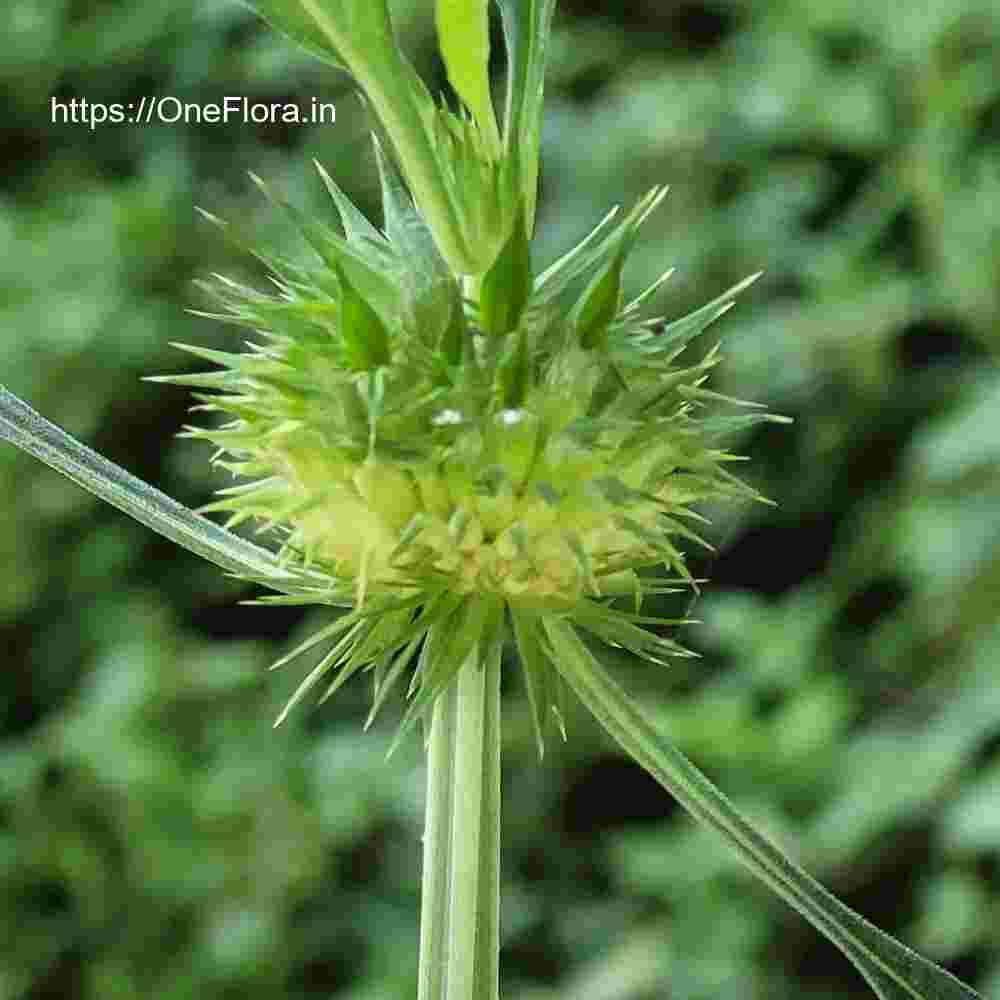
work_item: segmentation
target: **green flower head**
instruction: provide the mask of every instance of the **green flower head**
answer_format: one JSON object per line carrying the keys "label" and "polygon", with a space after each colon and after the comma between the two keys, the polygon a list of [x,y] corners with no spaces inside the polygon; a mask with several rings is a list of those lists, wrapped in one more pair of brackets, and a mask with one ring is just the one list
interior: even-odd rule
{"label": "green flower head", "polygon": [[354,76],[371,109],[383,199],[383,229],[375,228],[322,169],[340,227],[304,216],[263,191],[293,217],[316,255],[311,265],[271,259],[246,238],[238,240],[271,267],[275,291],[262,292],[220,277],[209,288],[222,308],[215,316],[253,329],[257,339],[243,355],[186,348],[221,367],[219,372],[166,378],[198,387],[200,408],[228,415],[223,424],[186,432],[216,445],[215,462],[243,479],[205,509],[229,513],[228,527],[253,518],[281,534],[281,560],[304,585],[272,601],[314,600],[350,609],[293,654],[326,642],[331,646],[288,704],[329,676],[325,697],[361,668],[375,671],[375,711],[416,660],[404,730],[431,705],[471,654],[496,655],[512,625],[531,696],[540,750],[546,719],[558,715],[562,683],[551,667],[552,624],[560,619],[656,662],[685,650],[642,626],[661,622],[641,616],[642,596],[692,583],[678,542],[697,541],[695,504],[721,498],[761,498],[728,471],[727,434],[770,415],[717,412],[726,401],[704,387],[718,353],[680,360],[689,342],[728,308],[749,279],[690,315],[673,322],[640,318],[640,307],[661,282],[630,303],[622,298],[622,270],[639,228],[666,192],[655,188],[616,224],[611,212],[584,241],[537,275],[531,261],[545,46],[554,6],[552,0],[503,0],[500,5],[509,60],[503,128],[495,118],[489,81],[488,2],[437,0],[437,37],[459,110],[435,103],[397,45],[385,0],[261,0],[260,11],[284,31]]}
{"label": "green flower head", "polygon": [[[640,318],[640,306],[660,282],[631,302],[622,301],[620,272],[638,228],[666,191],[654,190],[614,227],[611,214],[581,243],[543,273],[532,275],[523,225],[474,290],[451,272],[389,161],[379,153],[385,217],[382,232],[369,223],[321,168],[343,231],[297,216],[317,258],[310,266],[270,260],[276,292],[261,292],[219,277],[210,288],[223,309],[215,315],[251,328],[258,339],[245,354],[186,348],[222,366],[222,371],[163,379],[197,386],[201,407],[232,418],[212,428],[186,431],[217,446],[216,464],[249,481],[224,490],[205,510],[229,513],[228,527],[255,518],[282,535],[282,559],[321,572],[328,583],[321,600],[351,609],[307,645],[326,640],[333,646],[291,701],[330,673],[329,693],[362,667],[375,668],[377,708],[421,648],[409,720],[427,708],[478,642],[501,642],[509,618],[525,668],[541,743],[544,721],[560,703],[544,626],[546,616],[564,617],[593,635],[656,662],[685,652],[678,644],[641,627],[642,596],[691,583],[678,540],[698,541],[694,505],[710,499],[760,497],[728,471],[727,435],[769,415],[718,411],[732,404],[703,386],[718,357],[715,349],[686,364],[680,359],[690,340],[730,307],[746,280],[706,306],[675,322]],[[624,594],[630,611],[614,606]]]}

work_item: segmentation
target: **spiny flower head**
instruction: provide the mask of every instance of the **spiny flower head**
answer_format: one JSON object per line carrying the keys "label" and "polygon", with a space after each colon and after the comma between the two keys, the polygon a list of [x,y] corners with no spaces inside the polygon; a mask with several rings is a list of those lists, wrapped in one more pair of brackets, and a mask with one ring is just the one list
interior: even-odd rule
{"label": "spiny flower head", "polygon": [[[742,411],[704,386],[718,352],[681,361],[689,341],[726,310],[749,279],[702,308],[678,320],[640,319],[639,308],[664,278],[630,303],[621,301],[621,269],[638,227],[666,193],[655,188],[615,227],[610,215],[581,243],[543,273],[532,276],[524,229],[519,226],[492,270],[474,285],[451,274],[390,163],[378,153],[384,196],[384,230],[372,226],[320,167],[344,231],[296,215],[317,256],[310,266],[269,259],[276,292],[259,291],[220,277],[210,287],[223,308],[216,316],[251,328],[257,336],[244,354],[185,348],[221,366],[221,371],[160,378],[196,386],[201,409],[225,413],[230,419],[212,428],[186,431],[217,446],[215,463],[245,480],[204,509],[229,513],[228,527],[255,518],[281,536],[283,560],[321,570],[329,585],[272,600],[315,600],[351,609],[306,645],[333,644],[292,701],[333,671],[332,690],[362,667],[376,668],[376,708],[421,648],[410,717],[425,709],[478,642],[500,641],[509,616],[525,667],[540,729],[556,698],[543,625],[546,616],[563,617],[602,639],[657,662],[685,651],[672,641],[642,628],[641,598],[691,581],[678,541],[698,539],[694,505],[711,499],[761,497],[728,470],[727,436],[771,415]],[[614,606],[622,594],[634,597],[634,612]],[[667,570],[663,578],[639,572],[657,565]]]}

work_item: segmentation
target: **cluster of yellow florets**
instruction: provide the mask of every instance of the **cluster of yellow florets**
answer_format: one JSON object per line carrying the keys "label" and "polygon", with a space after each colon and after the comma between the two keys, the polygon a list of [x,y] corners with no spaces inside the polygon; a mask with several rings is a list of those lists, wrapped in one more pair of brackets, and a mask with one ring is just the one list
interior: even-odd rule
{"label": "cluster of yellow florets", "polygon": [[[515,604],[574,605],[586,595],[598,597],[620,591],[626,578],[614,568],[622,558],[655,559],[656,553],[620,527],[618,513],[586,509],[582,498],[564,497],[558,504],[543,498],[530,480],[520,489],[501,491],[496,495],[452,495],[446,474],[407,469],[376,459],[356,465],[283,460],[291,488],[308,504],[294,522],[301,546],[309,555],[333,567],[340,578],[364,582],[365,588],[392,588],[426,579],[428,573],[448,576],[455,593],[492,593]],[[656,530],[657,506],[649,501],[629,509],[631,518],[652,533]],[[506,420],[517,421],[518,411],[509,411]]]}

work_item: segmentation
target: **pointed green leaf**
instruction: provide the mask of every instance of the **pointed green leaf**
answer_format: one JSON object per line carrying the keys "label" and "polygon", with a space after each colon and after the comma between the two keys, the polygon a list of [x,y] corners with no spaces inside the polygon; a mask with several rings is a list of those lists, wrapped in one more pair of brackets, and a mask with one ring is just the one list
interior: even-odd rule
{"label": "pointed green leaf", "polygon": [[485,334],[502,335],[508,333],[517,327],[531,292],[532,281],[531,264],[527,233],[525,229],[523,210],[519,209],[510,235],[496,260],[482,280],[480,291],[480,327]]}
{"label": "pointed green leaf", "polygon": [[622,312],[626,314],[631,314],[637,311],[640,307],[643,304],[656,293],[659,289],[675,272],[676,268],[671,267],[664,272],[642,292],[624,306]]}
{"label": "pointed green leaf", "polygon": [[534,229],[537,192],[539,152],[547,49],[556,0],[500,0],[508,58],[508,88],[505,116],[505,142],[508,153],[514,160],[524,206],[525,227],[530,239]]}
{"label": "pointed green leaf", "polygon": [[636,203],[628,214],[609,232],[604,232],[606,225],[617,213],[617,209],[611,211],[601,221],[580,243],[539,275],[534,284],[532,307],[550,304],[573,281],[595,265],[606,264],[610,257],[621,249],[628,250],[645,220],[662,202],[669,190],[665,185],[653,188]]}
{"label": "pointed green leaf", "polygon": [[417,210],[396,168],[383,149],[378,139],[374,138],[376,161],[382,187],[383,227],[396,255],[406,263],[398,278],[404,321],[426,346],[432,346],[461,312],[461,295],[459,287],[437,247],[433,234]]}
{"label": "pointed green leaf", "polygon": [[367,239],[376,244],[385,244],[385,238],[359,209],[353,203],[320,163],[314,159],[313,163],[334,203],[339,213],[346,237],[351,242]]}
{"label": "pointed green leaf", "polygon": [[668,347],[672,348],[686,343],[702,332],[713,322],[733,307],[735,298],[739,293],[747,288],[759,278],[763,272],[756,272],[739,282],[710,302],[687,315],[666,325],[662,333],[657,335],[655,343],[660,350]]}
{"label": "pointed green leaf", "polygon": [[527,690],[538,751],[540,760],[544,758],[545,746],[545,723],[552,701],[548,683],[552,669],[545,657],[539,637],[537,617],[527,612],[511,610],[511,615],[517,647]]}
{"label": "pointed green leaf", "polygon": [[[396,259],[384,248],[384,242],[369,241],[363,244],[350,243],[328,227],[306,216],[296,207],[280,196],[259,177],[251,172],[250,177],[268,200],[288,216],[325,264],[333,271],[341,270],[356,289],[377,311],[384,321],[391,322],[399,310],[399,291],[393,279],[397,266]],[[245,289],[243,294],[260,295],[254,289]],[[264,299],[264,307],[271,304]]]}
{"label": "pointed green leaf", "polygon": [[612,234],[608,236],[594,252],[592,256],[598,260],[604,258],[604,262],[584,292],[573,312],[573,320],[578,341],[586,350],[606,347],[608,327],[618,316],[622,306],[622,270],[626,259],[637,237],[640,227],[666,194],[667,188],[654,188],[640,201]]}
{"label": "pointed green leaf", "polygon": [[385,0],[338,0],[332,3],[327,0],[251,0],[251,6],[267,21],[312,53],[356,74],[366,61],[384,58],[384,49],[393,45],[388,8]]}
{"label": "pointed green leaf", "polygon": [[367,730],[371,726],[388,697],[395,688],[424,638],[424,634],[420,631],[395,657],[389,667],[379,679],[373,698],[373,703],[363,727]]}
{"label": "pointed green leaf", "polygon": [[444,360],[449,367],[456,368],[461,365],[466,341],[468,337],[468,329],[462,305],[459,301],[452,309],[448,323],[442,329],[437,346],[438,350],[438,356]]}
{"label": "pointed green leaf", "polygon": [[269,671],[277,670],[316,646],[335,636],[346,628],[352,628],[351,616],[342,616],[310,636],[297,646],[270,665]]}
{"label": "pointed green leaf", "polygon": [[620,248],[591,281],[581,297],[572,315],[576,338],[581,347],[588,350],[600,349],[605,344],[608,327],[617,314],[621,304],[621,280],[625,254]]}
{"label": "pointed green leaf", "polygon": [[[521,329],[514,335],[513,341],[499,366],[497,373],[497,386],[500,406],[504,409],[513,410],[523,406],[532,381],[532,362],[527,331]],[[532,456],[535,449],[532,445]]]}
{"label": "pointed green leaf", "polygon": [[616,205],[604,216],[582,240],[550,265],[535,278],[534,287],[536,291],[547,289],[558,279],[560,283],[554,294],[561,290],[568,281],[580,274],[593,262],[588,255],[593,252],[595,244],[606,235],[604,230],[621,209]]}
{"label": "pointed green leaf", "polygon": [[419,686],[407,709],[389,751],[390,755],[396,751],[402,740],[419,718],[423,716],[460,669],[463,663],[480,641],[491,612],[490,602],[482,599],[463,598],[452,613],[437,620],[429,631],[415,679]]}
{"label": "pointed green leaf", "polygon": [[440,249],[456,273],[472,273],[482,269],[461,224],[458,209],[440,168],[428,127],[436,109],[427,89],[402,53],[393,37],[387,0],[260,0],[255,4],[261,15],[315,52],[318,44],[322,53],[333,54],[354,77],[391,144],[418,204],[431,226]]}
{"label": "pointed green leaf", "polygon": [[343,269],[338,267],[336,271],[341,287],[340,310],[338,328],[343,341],[347,366],[354,370],[368,371],[389,363],[391,355],[388,331],[375,311],[348,279]]}
{"label": "pointed green leaf", "polygon": [[313,668],[295,690],[273,724],[273,728],[278,728],[288,716],[292,710],[319,681],[328,672],[347,656],[373,627],[371,621],[363,621],[357,623]]}
{"label": "pointed green leaf", "polygon": [[721,835],[749,869],[817,928],[851,960],[881,1000],[981,1000],[979,994],[942,969],[890,937],[835,898],[756,829],[704,775],[650,723],[642,711],[604,670],[566,621],[552,619],[545,622],[556,668],[590,711],[620,745],[685,807],[695,818]]}
{"label": "pointed green leaf", "polygon": [[669,665],[671,656],[691,658],[697,655],[674,641],[634,625],[626,614],[597,603],[588,601],[582,603],[575,613],[574,620],[579,626],[599,637],[602,641],[627,649],[637,656],[662,665]]}
{"label": "pointed green leaf", "polygon": [[310,586],[328,587],[331,581],[323,575],[297,568],[293,570],[283,567],[272,553],[230,533],[104,458],[47,420],[16,396],[0,386],[0,437],[32,455],[89,491],[167,538],[235,575],[265,583],[277,590],[292,593]]}
{"label": "pointed green leaf", "polygon": [[416,251],[421,257],[426,257],[429,234],[426,224],[417,211],[400,174],[378,137],[374,134],[372,139],[382,196],[383,228],[388,240],[407,256]]}
{"label": "pointed green leaf", "polygon": [[294,0],[255,0],[252,6],[260,16],[272,26],[314,56],[339,68],[344,69],[344,63],[335,46],[328,37],[317,31],[315,23],[303,5]]}
{"label": "pointed green leaf", "polygon": [[494,158],[499,154],[500,138],[493,108],[488,71],[490,51],[488,9],[489,0],[436,0],[436,22],[440,49],[450,83],[468,109],[486,140]]}

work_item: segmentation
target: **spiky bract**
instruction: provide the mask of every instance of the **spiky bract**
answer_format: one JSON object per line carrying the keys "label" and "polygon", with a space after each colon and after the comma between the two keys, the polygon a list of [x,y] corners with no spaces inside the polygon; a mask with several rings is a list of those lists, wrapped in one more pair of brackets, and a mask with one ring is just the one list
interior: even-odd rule
{"label": "spiky bract", "polygon": [[[680,646],[639,626],[642,595],[690,579],[677,540],[694,539],[695,504],[716,498],[761,498],[727,470],[726,435],[769,414],[717,412],[727,401],[704,388],[716,350],[685,364],[677,360],[692,338],[730,307],[746,280],[695,313],[673,322],[639,318],[639,305],[654,289],[624,305],[620,293],[621,267],[638,227],[666,192],[654,189],[615,227],[610,215],[573,251],[526,284],[526,299],[504,314],[504,335],[485,334],[477,288],[450,273],[392,168],[380,157],[384,199],[384,231],[374,229],[324,172],[345,235],[312,219],[297,218],[319,259],[314,267],[269,260],[277,293],[264,293],[219,277],[213,287],[226,319],[253,329],[258,339],[245,354],[185,348],[223,367],[217,372],[164,379],[218,391],[199,395],[203,408],[231,416],[222,426],[187,431],[218,446],[215,463],[250,481],[225,490],[206,510],[229,512],[229,526],[253,518],[281,533],[284,557],[325,571],[330,589],[301,596],[352,608],[306,646],[335,642],[293,700],[330,670],[337,670],[330,692],[361,667],[376,667],[376,708],[421,647],[410,719],[426,708],[477,642],[501,641],[509,610],[539,725],[558,698],[547,662],[544,615],[565,616],[594,635],[653,660],[684,652]],[[507,269],[527,266],[527,243],[507,248]],[[634,594],[635,614],[611,605],[622,594]],[[637,572],[656,565],[667,567],[666,579]]]}

